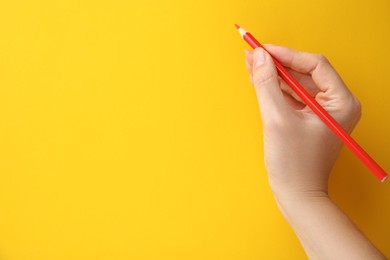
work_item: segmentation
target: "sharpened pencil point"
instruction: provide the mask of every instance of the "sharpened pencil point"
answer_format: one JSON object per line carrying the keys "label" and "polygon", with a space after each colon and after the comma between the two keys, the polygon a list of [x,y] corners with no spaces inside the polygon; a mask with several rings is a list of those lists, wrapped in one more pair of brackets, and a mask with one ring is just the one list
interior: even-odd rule
{"label": "sharpened pencil point", "polygon": [[240,27],[240,26],[236,24],[235,25],[235,26],[238,30]]}

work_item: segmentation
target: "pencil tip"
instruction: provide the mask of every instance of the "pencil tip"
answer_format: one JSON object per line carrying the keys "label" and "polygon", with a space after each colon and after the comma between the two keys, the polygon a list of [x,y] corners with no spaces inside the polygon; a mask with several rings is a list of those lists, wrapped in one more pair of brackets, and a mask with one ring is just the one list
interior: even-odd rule
{"label": "pencil tip", "polygon": [[240,26],[236,24],[235,25],[235,26],[238,30],[240,27]]}

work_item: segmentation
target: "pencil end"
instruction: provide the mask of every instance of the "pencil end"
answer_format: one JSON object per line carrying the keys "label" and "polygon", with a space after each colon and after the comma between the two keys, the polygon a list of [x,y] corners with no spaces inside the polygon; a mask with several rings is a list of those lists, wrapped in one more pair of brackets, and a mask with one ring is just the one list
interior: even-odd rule
{"label": "pencil end", "polygon": [[236,24],[235,25],[235,26],[238,30],[240,27],[240,26]]}
{"label": "pencil end", "polygon": [[388,176],[384,176],[386,177],[382,178],[381,182],[383,183],[384,182],[387,180]]}

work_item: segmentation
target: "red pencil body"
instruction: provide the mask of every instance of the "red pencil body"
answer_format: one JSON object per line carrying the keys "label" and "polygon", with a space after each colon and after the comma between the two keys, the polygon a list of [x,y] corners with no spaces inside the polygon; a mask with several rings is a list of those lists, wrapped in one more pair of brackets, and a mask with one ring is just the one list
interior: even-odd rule
{"label": "red pencil body", "polygon": [[[378,179],[382,182],[386,180],[388,175],[361,147],[344,129],[312,96],[302,87],[298,81],[294,79],[290,73],[271,55],[272,57],[280,77],[290,86],[293,90],[312,110],[339,138],[367,167]],[[260,47],[267,51],[250,33],[243,30],[241,32],[244,39],[253,49]],[[240,29],[240,27],[236,25],[237,28]]]}

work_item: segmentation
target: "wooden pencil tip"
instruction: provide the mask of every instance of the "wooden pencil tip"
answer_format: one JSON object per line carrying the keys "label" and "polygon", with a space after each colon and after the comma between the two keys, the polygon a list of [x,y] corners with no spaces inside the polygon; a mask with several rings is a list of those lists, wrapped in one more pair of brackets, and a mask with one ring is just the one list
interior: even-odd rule
{"label": "wooden pencil tip", "polygon": [[240,26],[236,24],[235,25],[235,26],[238,30],[240,27]]}

